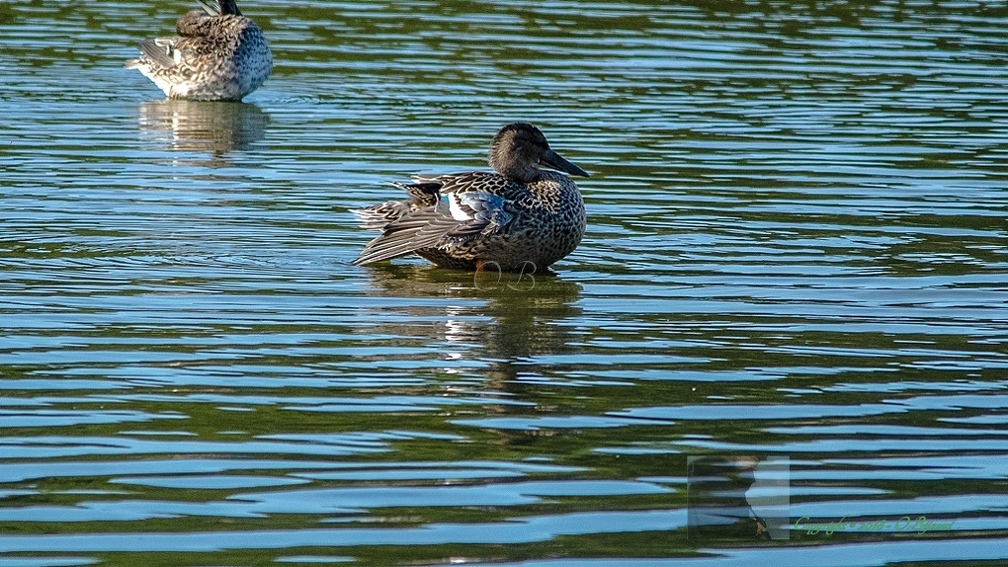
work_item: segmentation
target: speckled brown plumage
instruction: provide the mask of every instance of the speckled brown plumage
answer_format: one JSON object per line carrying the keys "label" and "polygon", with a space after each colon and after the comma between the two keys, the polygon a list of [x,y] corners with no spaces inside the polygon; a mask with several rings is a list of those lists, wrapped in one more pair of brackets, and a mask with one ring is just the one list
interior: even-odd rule
{"label": "speckled brown plumage", "polygon": [[177,23],[177,37],[144,40],[140,43],[141,57],[127,62],[126,67],[137,69],[151,80],[170,98],[194,100],[240,100],[263,84],[272,71],[272,55],[262,30],[253,22],[241,14],[234,0],[219,0],[213,8],[203,0],[198,0],[204,11],[194,10],[182,16]]}
{"label": "speckled brown plumage", "polygon": [[553,152],[541,130],[529,124],[517,123],[502,127],[491,144],[489,162],[495,172],[468,172],[430,177],[416,177],[411,184],[394,184],[409,192],[409,201],[391,201],[356,211],[368,228],[380,228],[383,232],[365,247],[355,264],[367,264],[415,253],[438,265],[462,269],[490,267],[507,271],[538,270],[545,269],[574,250],[584,235],[586,223],[584,204],[579,189],[570,177],[559,172],[539,169],[540,164],[576,175],[589,176],[586,172]]}

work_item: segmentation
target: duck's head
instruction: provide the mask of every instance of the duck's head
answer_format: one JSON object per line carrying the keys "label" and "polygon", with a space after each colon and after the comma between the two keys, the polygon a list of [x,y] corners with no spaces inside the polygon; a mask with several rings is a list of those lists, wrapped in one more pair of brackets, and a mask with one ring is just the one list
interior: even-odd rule
{"label": "duck's head", "polygon": [[550,148],[545,136],[539,128],[529,123],[512,123],[501,128],[491,143],[488,161],[491,167],[498,173],[511,180],[523,183],[529,183],[539,178],[541,165],[573,175],[588,177],[590,175],[579,167],[560,156]]}

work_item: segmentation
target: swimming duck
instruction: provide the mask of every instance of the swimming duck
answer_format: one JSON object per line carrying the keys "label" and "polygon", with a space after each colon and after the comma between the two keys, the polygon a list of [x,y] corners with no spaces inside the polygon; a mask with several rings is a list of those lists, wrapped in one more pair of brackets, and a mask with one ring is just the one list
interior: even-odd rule
{"label": "swimming duck", "polygon": [[229,100],[238,101],[262,85],[271,73],[273,63],[271,51],[260,27],[241,14],[234,0],[217,0],[213,7],[205,0],[197,0],[203,9],[190,11],[177,20],[178,37],[147,39],[140,42],[141,57],[127,62],[126,67],[137,69],[156,84],[168,98],[213,101]]}
{"label": "swimming duck", "polygon": [[[580,243],[586,228],[585,206],[580,191],[572,179],[563,173],[588,177],[588,173],[552,150],[540,128],[527,123],[512,123],[501,128],[491,142],[488,161],[494,172],[474,171],[435,176],[417,176],[410,184],[392,183],[408,192],[409,201],[391,201],[355,210],[366,228],[380,229],[383,233],[368,243],[354,263],[359,265],[391,259],[414,253],[440,266],[460,269],[477,270],[488,267],[505,271],[533,271],[546,268],[571,253]],[[539,169],[540,164],[558,171]]]}

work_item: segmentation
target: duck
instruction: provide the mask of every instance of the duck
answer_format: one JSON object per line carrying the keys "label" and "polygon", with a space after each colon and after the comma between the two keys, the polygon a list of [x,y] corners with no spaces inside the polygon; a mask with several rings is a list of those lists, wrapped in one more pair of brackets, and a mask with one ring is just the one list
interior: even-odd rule
{"label": "duck", "polygon": [[546,269],[575,250],[586,232],[586,210],[578,185],[566,174],[589,177],[587,172],[552,150],[543,132],[534,124],[518,122],[501,127],[490,144],[488,163],[493,171],[472,171],[432,176],[414,176],[411,183],[391,183],[407,192],[408,200],[389,201],[353,211],[366,229],[378,229],[382,233],[367,244],[353,263],[364,265],[415,254],[440,267],[474,271],[489,269],[512,272],[532,272]]}
{"label": "duck", "polygon": [[205,0],[197,0],[202,9],[188,12],[177,20],[177,37],[146,39],[139,43],[141,56],[126,63],[126,68],[138,70],[164,92],[167,98],[206,101],[239,101],[265,83],[273,68],[272,53],[261,28],[240,12],[235,0],[218,0],[212,5]]}

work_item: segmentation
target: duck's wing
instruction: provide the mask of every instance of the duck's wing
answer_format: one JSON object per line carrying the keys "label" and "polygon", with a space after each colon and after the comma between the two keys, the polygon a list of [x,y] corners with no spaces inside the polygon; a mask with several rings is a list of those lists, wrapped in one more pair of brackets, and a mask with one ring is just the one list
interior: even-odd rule
{"label": "duck's wing", "polygon": [[377,230],[381,230],[390,223],[395,221],[410,213],[411,211],[409,202],[403,201],[388,201],[386,202],[372,205],[359,209],[351,209],[350,212],[354,213],[359,219],[363,227],[367,229]]}
{"label": "duck's wing", "polygon": [[[418,208],[384,226],[382,235],[370,241],[354,263],[360,265],[400,257],[425,248],[441,248],[460,244],[478,237],[495,233],[510,223],[514,216],[514,210],[509,201],[500,195],[477,188],[471,183],[460,182],[459,176],[471,177],[471,173],[419,179],[417,184],[438,184],[440,197],[435,205]],[[498,177],[492,174],[483,174],[479,177]],[[496,182],[495,178],[486,180]]]}
{"label": "duck's wing", "polygon": [[416,183],[408,184],[393,182],[391,184],[404,190],[409,194],[409,200],[403,201],[389,201],[369,206],[359,209],[351,209],[350,212],[354,213],[361,221],[364,228],[381,230],[388,224],[397,220],[416,210],[426,207],[435,207],[441,196],[440,193],[441,183],[417,180]]}
{"label": "duck's wing", "polygon": [[150,66],[153,72],[170,72],[174,75],[185,77],[198,72],[198,66],[201,59],[201,54],[206,52],[205,44],[206,40],[200,37],[172,37],[166,38],[145,39],[140,42],[139,47],[142,54],[141,58],[128,62],[127,67],[134,68],[144,65]]}
{"label": "duck's wing", "polygon": [[413,209],[429,206],[435,206],[440,198],[444,184],[437,180],[437,178],[428,178],[418,177],[414,179],[414,183],[405,184],[392,181],[392,185],[404,190],[408,193],[410,199],[409,203]]}
{"label": "duck's wing", "polygon": [[[423,188],[427,191],[432,187],[436,187],[438,194],[477,192],[482,192],[500,195],[507,195],[512,188],[513,183],[506,178],[496,173],[484,171],[467,172],[435,176],[414,176],[414,183],[408,187]],[[413,191],[407,190],[413,195]]]}
{"label": "duck's wing", "polygon": [[145,39],[140,42],[139,47],[142,54],[149,62],[155,66],[167,69],[175,66],[177,62],[176,59],[175,42],[180,38],[157,38],[155,39]]}

